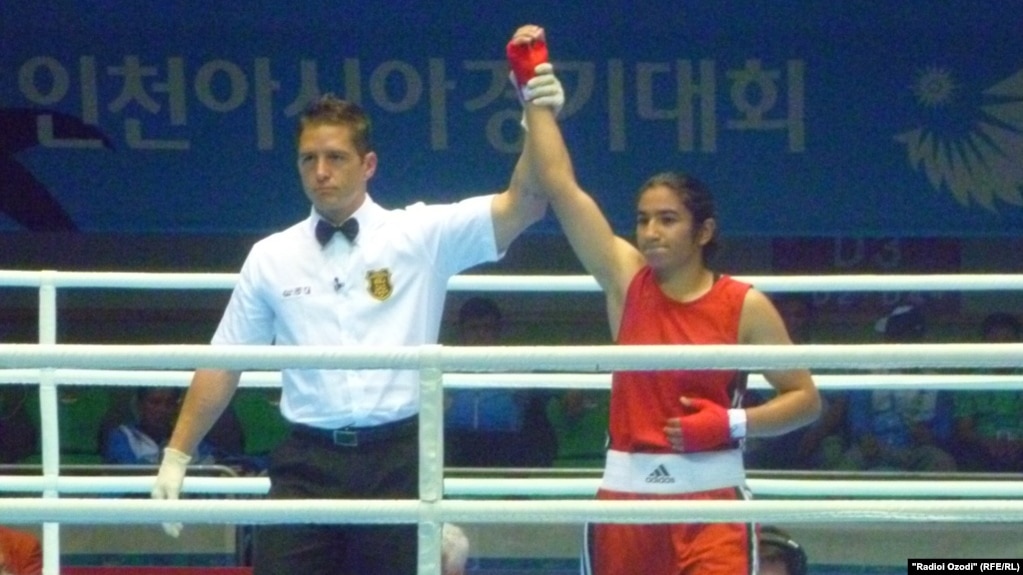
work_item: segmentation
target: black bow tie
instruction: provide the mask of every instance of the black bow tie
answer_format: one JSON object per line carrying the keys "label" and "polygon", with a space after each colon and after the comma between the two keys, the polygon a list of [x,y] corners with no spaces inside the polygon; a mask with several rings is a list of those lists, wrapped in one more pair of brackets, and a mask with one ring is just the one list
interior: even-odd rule
{"label": "black bow tie", "polygon": [[359,231],[359,225],[357,220],[353,218],[349,218],[339,226],[334,226],[325,220],[321,219],[317,222],[315,233],[317,239],[322,246],[325,246],[336,232],[340,232],[349,242],[353,242],[357,236]]}

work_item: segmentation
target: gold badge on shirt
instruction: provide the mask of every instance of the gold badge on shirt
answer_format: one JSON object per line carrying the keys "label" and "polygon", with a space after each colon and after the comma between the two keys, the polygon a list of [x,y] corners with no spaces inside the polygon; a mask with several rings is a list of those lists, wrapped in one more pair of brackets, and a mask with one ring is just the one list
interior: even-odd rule
{"label": "gold badge on shirt", "polygon": [[371,296],[381,301],[385,300],[390,297],[393,291],[390,272],[388,269],[381,269],[379,270],[371,270],[367,272],[366,277],[368,285],[368,290]]}

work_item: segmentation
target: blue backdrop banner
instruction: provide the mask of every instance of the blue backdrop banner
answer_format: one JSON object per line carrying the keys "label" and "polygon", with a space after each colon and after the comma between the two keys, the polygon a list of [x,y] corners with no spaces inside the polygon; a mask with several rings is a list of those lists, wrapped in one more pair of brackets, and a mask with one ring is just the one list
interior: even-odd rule
{"label": "blue backdrop banner", "polygon": [[[716,193],[724,234],[776,236],[1007,236],[1023,232],[1023,3],[991,0],[818,2],[775,0],[771,2],[468,2],[146,2],[59,1],[0,3],[0,230],[18,230],[195,234],[269,232],[304,217],[308,209],[295,166],[295,117],[307,101],[326,91],[363,103],[373,118],[380,166],[370,191],[382,205],[449,201],[505,186],[521,142],[519,105],[507,82],[503,47],[517,26],[532,22],[545,26],[555,67],[569,95],[561,120],[582,184],[595,195],[620,233],[631,235],[635,191],[647,177],[661,170],[684,170],[706,181]],[[550,217],[532,233],[557,232],[557,223]]]}

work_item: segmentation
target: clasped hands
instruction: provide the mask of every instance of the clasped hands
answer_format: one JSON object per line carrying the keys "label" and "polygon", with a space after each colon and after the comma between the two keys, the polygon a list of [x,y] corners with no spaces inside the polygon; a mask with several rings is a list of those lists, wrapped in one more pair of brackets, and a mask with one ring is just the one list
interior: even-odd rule
{"label": "clasped hands", "polygon": [[543,28],[533,25],[519,27],[506,47],[506,54],[511,71],[509,77],[522,102],[542,106],[549,106],[557,116],[565,104],[564,90],[560,82],[554,74],[553,67],[548,60],[547,45]]}

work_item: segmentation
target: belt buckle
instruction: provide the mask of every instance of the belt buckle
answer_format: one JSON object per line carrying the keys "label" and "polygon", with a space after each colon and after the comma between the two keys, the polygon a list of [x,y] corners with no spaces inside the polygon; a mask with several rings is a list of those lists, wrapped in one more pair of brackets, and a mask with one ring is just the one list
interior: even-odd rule
{"label": "belt buckle", "polygon": [[332,437],[334,445],[345,447],[356,447],[359,445],[358,436],[358,432],[353,430],[341,429],[333,430]]}

